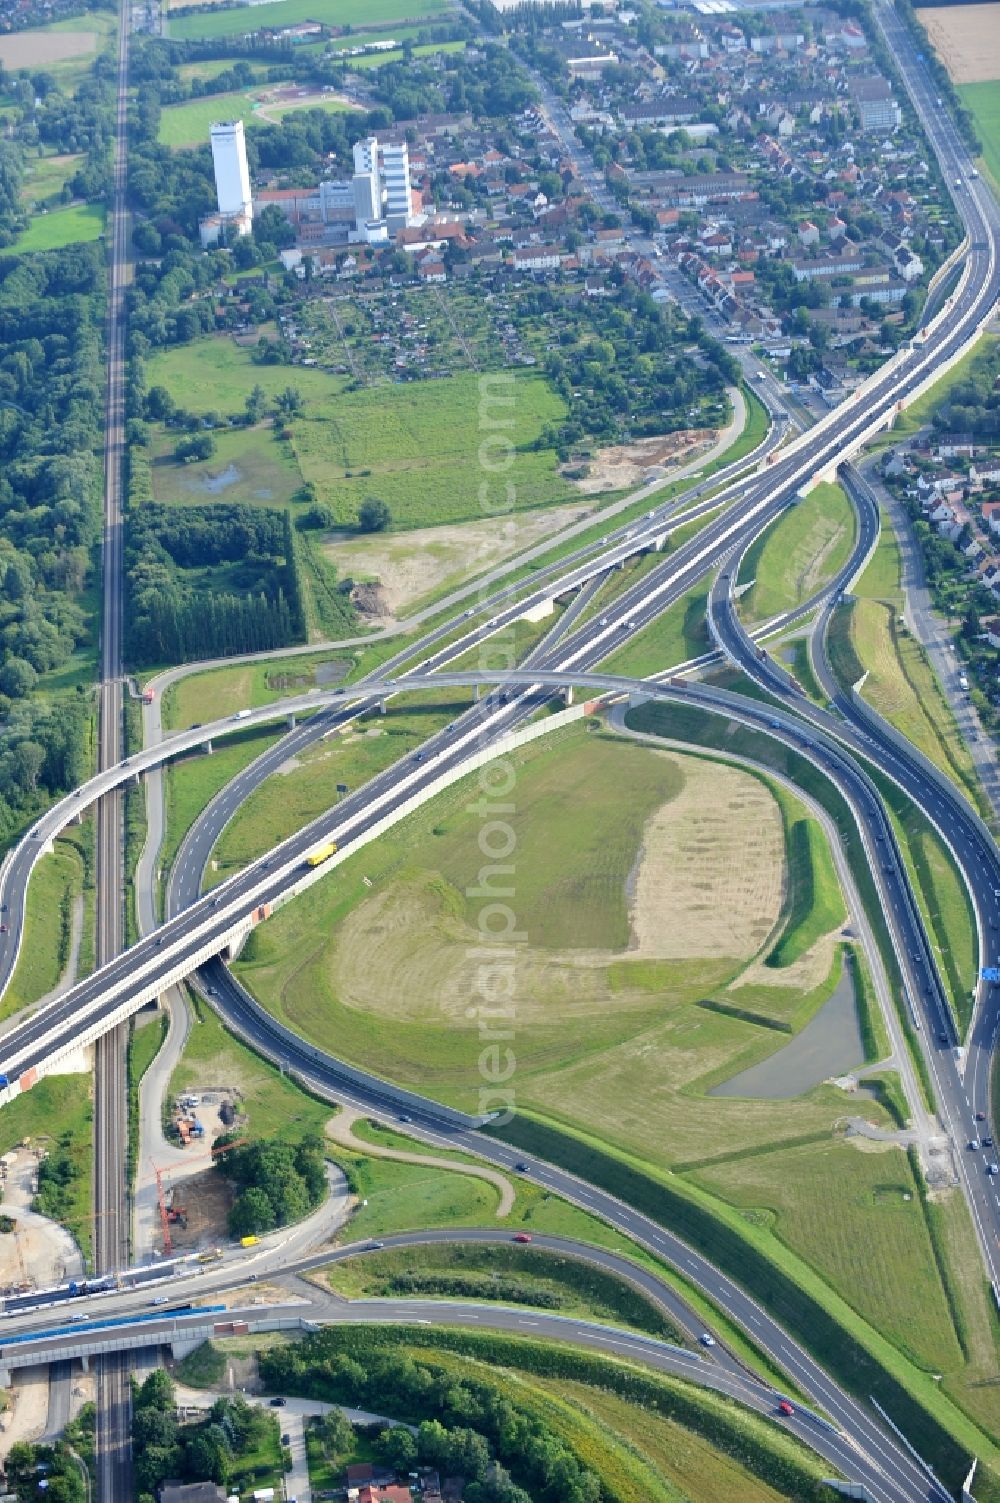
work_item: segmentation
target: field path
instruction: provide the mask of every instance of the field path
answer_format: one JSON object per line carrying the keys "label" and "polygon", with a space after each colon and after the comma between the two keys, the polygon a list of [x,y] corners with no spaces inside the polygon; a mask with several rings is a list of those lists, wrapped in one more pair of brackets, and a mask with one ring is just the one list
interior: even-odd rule
{"label": "field path", "polygon": [[498,1219],[506,1218],[514,1208],[515,1192],[513,1184],[502,1173],[483,1167],[463,1164],[431,1155],[379,1146],[354,1136],[352,1129],[354,1122],[365,1117],[364,1113],[345,1108],[327,1124],[327,1135],[340,1144],[357,1152],[408,1163],[438,1168],[486,1180],[497,1188],[500,1198],[496,1214]]}

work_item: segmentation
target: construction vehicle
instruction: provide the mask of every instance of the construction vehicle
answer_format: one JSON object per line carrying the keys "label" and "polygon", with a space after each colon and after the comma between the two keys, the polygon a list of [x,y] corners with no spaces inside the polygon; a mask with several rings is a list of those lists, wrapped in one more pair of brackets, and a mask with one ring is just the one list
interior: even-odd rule
{"label": "construction vehicle", "polygon": [[333,840],[320,846],[310,853],[306,858],[306,864],[310,867],[315,867],[327,860],[337,851],[337,845]]}

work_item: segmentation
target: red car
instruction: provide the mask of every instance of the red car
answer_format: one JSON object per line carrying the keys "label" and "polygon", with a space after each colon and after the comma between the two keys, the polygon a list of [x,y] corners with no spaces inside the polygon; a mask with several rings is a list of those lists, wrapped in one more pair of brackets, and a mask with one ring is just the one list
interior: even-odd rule
{"label": "red car", "polygon": [[793,1416],[795,1412],[794,1408],[787,1400],[781,1400],[778,1405],[777,1412],[781,1415],[787,1417]]}
{"label": "red car", "polygon": [[529,1243],[533,1240],[530,1234],[523,1232],[519,1232],[513,1236],[513,1241],[517,1243]]}

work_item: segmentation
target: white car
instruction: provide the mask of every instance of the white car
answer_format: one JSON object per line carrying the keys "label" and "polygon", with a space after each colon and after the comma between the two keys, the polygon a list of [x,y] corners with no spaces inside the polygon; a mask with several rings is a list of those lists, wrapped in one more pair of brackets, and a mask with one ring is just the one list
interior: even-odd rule
{"label": "white car", "polygon": [[705,1332],[698,1337],[700,1344],[707,1348],[715,1347],[717,1343],[714,1337],[710,1333]]}

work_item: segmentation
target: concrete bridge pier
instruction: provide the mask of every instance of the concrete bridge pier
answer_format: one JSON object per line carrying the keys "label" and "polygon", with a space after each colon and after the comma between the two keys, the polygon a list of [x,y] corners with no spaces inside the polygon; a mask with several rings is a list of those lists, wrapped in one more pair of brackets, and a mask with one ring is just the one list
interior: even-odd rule
{"label": "concrete bridge pier", "polygon": [[203,744],[204,753],[209,756],[213,755],[214,751],[212,740],[210,739]]}
{"label": "concrete bridge pier", "polygon": [[294,730],[296,726],[296,717],[294,711],[288,715],[286,723],[286,728],[290,731]]}

